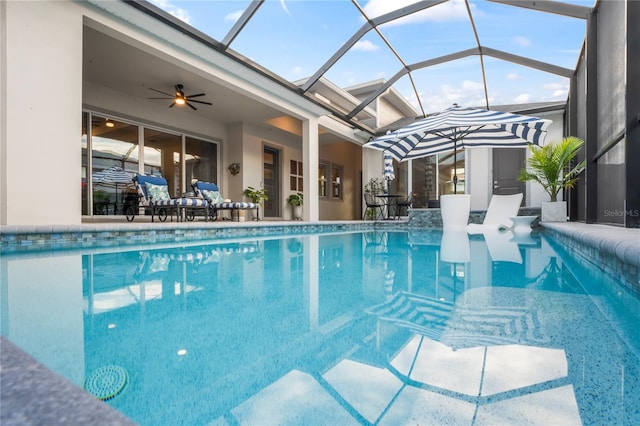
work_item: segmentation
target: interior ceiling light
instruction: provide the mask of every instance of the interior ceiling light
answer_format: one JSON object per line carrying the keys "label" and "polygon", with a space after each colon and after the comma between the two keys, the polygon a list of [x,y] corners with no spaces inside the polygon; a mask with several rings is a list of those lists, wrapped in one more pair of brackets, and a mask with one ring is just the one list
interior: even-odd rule
{"label": "interior ceiling light", "polygon": [[169,107],[170,108],[176,105],[185,105],[185,104],[194,110],[198,109],[190,103],[196,103],[208,105],[212,105],[212,103],[204,101],[194,100],[191,98],[206,96],[206,93],[201,93],[189,95],[185,95],[182,84],[178,84],[174,86],[175,90],[175,95],[170,94],[156,89],[150,88],[149,89],[162,94],[166,96],[161,98],[148,98],[151,99],[168,99],[173,101]]}
{"label": "interior ceiling light", "polygon": [[111,128],[115,127],[114,126],[114,123],[109,119],[107,118],[105,121],[105,126]]}

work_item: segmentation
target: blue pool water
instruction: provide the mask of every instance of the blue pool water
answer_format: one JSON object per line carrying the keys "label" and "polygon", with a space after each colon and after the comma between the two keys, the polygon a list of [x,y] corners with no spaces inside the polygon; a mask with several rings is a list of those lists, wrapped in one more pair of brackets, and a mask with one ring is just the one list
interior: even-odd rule
{"label": "blue pool water", "polygon": [[485,237],[429,231],[395,232],[368,231],[261,239],[188,243],[9,255],[2,257],[2,334],[46,365],[81,386],[99,386],[111,405],[141,425],[402,424],[585,424],[628,425],[640,423],[640,301],[599,271],[588,267],[543,234],[516,238],[508,233]]}

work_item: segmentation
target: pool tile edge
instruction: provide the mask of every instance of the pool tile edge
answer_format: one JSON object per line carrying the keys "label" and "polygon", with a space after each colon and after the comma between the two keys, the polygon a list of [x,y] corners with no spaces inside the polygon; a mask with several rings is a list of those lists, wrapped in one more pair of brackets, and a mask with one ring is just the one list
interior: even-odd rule
{"label": "pool tile edge", "polygon": [[[621,284],[640,297],[640,229],[630,228],[621,228],[605,225],[589,224],[574,222],[540,222],[544,230],[598,267],[610,275],[616,275]],[[611,274],[615,270],[618,274]]]}

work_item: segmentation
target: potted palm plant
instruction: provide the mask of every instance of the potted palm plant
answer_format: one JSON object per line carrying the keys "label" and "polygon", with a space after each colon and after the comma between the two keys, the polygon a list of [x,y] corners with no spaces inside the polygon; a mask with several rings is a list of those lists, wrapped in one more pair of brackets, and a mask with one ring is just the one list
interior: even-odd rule
{"label": "potted palm plant", "polygon": [[518,180],[525,182],[529,181],[538,182],[549,195],[550,201],[541,203],[541,221],[567,221],[567,210],[566,201],[557,201],[558,193],[563,189],[573,188],[586,164],[584,160],[574,165],[571,164],[585,141],[581,139],[570,135],[557,143],[552,142],[544,146],[529,145],[531,156],[527,161],[527,166],[520,171]]}
{"label": "potted palm plant", "polygon": [[294,220],[302,220],[303,193],[298,192],[294,194],[290,194],[287,200],[292,207],[292,211]]}

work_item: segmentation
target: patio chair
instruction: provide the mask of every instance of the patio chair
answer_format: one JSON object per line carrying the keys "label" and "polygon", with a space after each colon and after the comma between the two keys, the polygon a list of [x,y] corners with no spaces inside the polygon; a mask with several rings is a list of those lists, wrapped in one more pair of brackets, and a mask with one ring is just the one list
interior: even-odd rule
{"label": "patio chair", "polygon": [[371,193],[365,192],[364,196],[366,207],[365,211],[363,215],[363,220],[367,215],[367,210],[372,209],[374,219],[377,220],[383,217],[383,209],[385,206],[385,204],[376,200],[376,198]]}
{"label": "patio chair", "polygon": [[406,199],[396,201],[395,205],[396,209],[395,211],[396,215],[395,215],[398,220],[403,209],[404,209],[408,216],[408,211],[413,205],[413,194],[410,194]]}
{"label": "patio chair", "polygon": [[510,229],[513,225],[513,221],[508,217],[517,216],[523,197],[523,193],[508,195],[493,195],[489,204],[484,220],[482,224],[469,224],[466,231],[471,234],[479,234],[488,231],[505,230]]}
{"label": "patio chair", "polygon": [[151,215],[152,223],[156,215],[161,222],[166,221],[167,215],[171,215],[171,221],[175,212],[178,222],[184,217],[189,220],[193,220],[194,216],[193,209],[202,209],[205,213],[205,221],[207,218],[208,204],[206,200],[194,197],[171,198],[168,191],[168,185],[167,181],[164,177],[158,176],[136,175],[133,179],[138,197],[138,204],[129,206],[125,213],[128,222],[133,221],[140,208],[145,208]]}
{"label": "patio chair", "polygon": [[240,202],[223,199],[222,195],[220,193],[219,188],[216,184],[204,181],[194,180],[192,183],[192,187],[197,197],[208,202],[208,213],[211,220],[216,220],[218,215],[218,211],[223,210],[230,210],[231,214],[231,220],[233,220],[235,215],[239,222],[240,210],[251,210],[255,209],[255,217],[259,219],[259,212],[260,204],[251,202]]}

